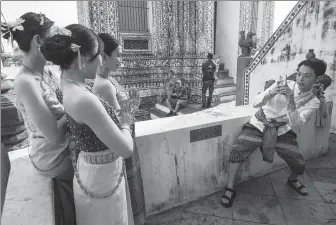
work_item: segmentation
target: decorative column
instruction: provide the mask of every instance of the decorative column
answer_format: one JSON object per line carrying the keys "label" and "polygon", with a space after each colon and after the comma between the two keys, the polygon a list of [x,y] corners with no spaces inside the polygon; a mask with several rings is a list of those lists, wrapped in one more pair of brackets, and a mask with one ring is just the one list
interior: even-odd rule
{"label": "decorative column", "polygon": [[204,1],[188,1],[153,1],[153,22],[154,44],[153,48],[156,52],[158,56],[183,57],[186,56],[205,56],[210,52],[214,52],[214,2]]}
{"label": "decorative column", "polygon": [[[256,2],[252,1],[240,1],[240,31],[245,31],[246,35],[250,30],[257,34],[260,34],[260,45],[263,46],[267,41],[273,33],[274,11],[274,1],[260,1]],[[255,17],[262,17],[262,20],[258,20],[262,23],[261,26],[257,26],[256,22]],[[262,5],[262,10],[259,11],[258,3]],[[239,50],[238,55],[242,54],[241,53],[239,48]],[[260,30],[257,29],[262,29]]]}
{"label": "decorative column", "polygon": [[263,12],[262,19],[263,17],[262,23],[261,40],[260,39],[261,43],[259,44],[263,45],[266,43],[273,33],[274,14],[274,1],[264,1],[263,4]]}
{"label": "decorative column", "polygon": [[78,16],[78,20],[80,24],[87,26],[93,29],[95,32],[100,33],[102,32],[112,34],[120,40],[119,29],[118,1],[77,1]]}

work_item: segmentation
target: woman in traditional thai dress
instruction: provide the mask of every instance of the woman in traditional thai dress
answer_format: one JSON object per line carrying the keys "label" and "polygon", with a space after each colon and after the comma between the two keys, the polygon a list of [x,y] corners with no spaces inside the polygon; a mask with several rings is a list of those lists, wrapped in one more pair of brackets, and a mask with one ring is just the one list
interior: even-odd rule
{"label": "woman in traditional thai dress", "polygon": [[68,119],[70,142],[69,146],[72,152],[75,175],[73,183],[77,225],[110,225],[114,224],[123,225],[133,224],[133,219],[123,159],[132,156],[134,146],[130,127],[133,122],[134,112],[130,102],[125,103],[120,112],[120,121],[118,120],[114,111],[111,106],[88,89],[85,84],[85,78],[94,79],[98,69],[102,63],[102,47],[98,37],[90,28],[77,24],[73,24],[66,27],[69,33],[65,35],[56,35],[46,39],[40,49],[46,59],[59,66],[62,71],[61,80],[61,86],[63,94],[63,103]]}
{"label": "woman in traditional thai dress", "polygon": [[67,129],[65,116],[59,84],[51,72],[45,69],[46,61],[40,51],[40,47],[46,37],[57,30],[54,22],[48,19],[45,15],[30,12],[23,15],[16,21],[12,23],[7,23],[2,21],[1,27],[2,33],[4,38],[16,42],[18,46],[23,52],[23,58],[22,65],[14,82],[14,89],[16,97],[16,106],[22,114],[28,131],[31,144],[29,151],[29,157],[32,164],[41,175],[54,178],[55,191],[57,192],[55,196],[60,198],[56,199],[56,203],[61,210],[61,219],[60,223],[71,224],[75,224],[72,187],[73,172],[70,155],[68,149],[68,140],[66,137]]}
{"label": "woman in traditional thai dress", "polygon": [[[119,45],[117,39],[109,34],[101,33],[98,35],[104,43],[103,64],[97,74],[93,88],[93,91],[108,102],[118,114],[120,111],[120,107],[119,103],[123,103],[131,99],[137,106],[140,104],[139,92],[131,91],[129,94],[111,75],[116,69],[119,62]],[[128,183],[129,184],[133,215],[135,225],[143,225],[145,222],[145,206],[143,186],[141,173],[139,156],[135,140],[135,135],[134,122],[131,126],[134,143],[133,155],[125,160]]]}

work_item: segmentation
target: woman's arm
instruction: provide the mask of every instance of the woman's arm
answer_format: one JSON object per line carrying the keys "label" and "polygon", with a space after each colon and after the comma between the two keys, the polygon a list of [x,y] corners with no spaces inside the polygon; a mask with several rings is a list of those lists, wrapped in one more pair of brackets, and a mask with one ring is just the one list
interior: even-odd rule
{"label": "woman's arm", "polygon": [[110,81],[106,80],[98,86],[94,85],[93,89],[95,93],[96,93],[109,103],[113,108],[116,111],[120,111],[120,109],[121,109],[116,96],[116,89],[115,87]]}
{"label": "woman's arm", "polygon": [[120,130],[118,127],[110,117],[101,103],[94,95],[88,94],[81,98],[73,107],[74,111],[72,112],[77,116],[74,116],[69,112],[72,117],[76,119],[77,122],[86,124],[90,127],[97,136],[108,148],[112,150],[118,155],[124,158],[127,158],[131,156],[133,152],[133,140],[130,132],[126,129]]}
{"label": "woman's arm", "polygon": [[35,80],[29,80],[22,78],[24,79],[19,79],[15,81],[14,87],[15,93],[17,97],[24,106],[27,112],[29,118],[43,136],[45,138],[52,144],[57,144],[65,141],[65,136],[63,132],[59,129],[55,118],[50,111],[43,99],[41,92],[41,88],[38,81],[37,83]]}

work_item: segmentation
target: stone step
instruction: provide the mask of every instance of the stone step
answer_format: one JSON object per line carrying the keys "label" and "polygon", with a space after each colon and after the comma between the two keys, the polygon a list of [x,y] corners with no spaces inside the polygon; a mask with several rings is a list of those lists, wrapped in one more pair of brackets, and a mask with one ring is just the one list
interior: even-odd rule
{"label": "stone step", "polygon": [[164,118],[166,114],[167,113],[160,110],[157,108],[152,108],[151,110],[150,108],[150,113],[151,119],[155,119]]}
{"label": "stone step", "polygon": [[216,85],[216,86],[220,85],[233,84],[234,84],[234,79],[232,77],[226,76],[227,77],[220,78],[217,80]]}
{"label": "stone step", "polygon": [[216,86],[215,88],[216,92],[221,93],[219,94],[226,93],[230,93],[234,92],[235,94],[236,90],[236,85],[234,84],[228,84],[230,85],[226,85]]}
{"label": "stone step", "polygon": [[[169,108],[165,105],[157,103],[156,105],[155,103],[155,109],[156,109],[162,112],[164,115],[170,112]],[[182,115],[183,113],[182,114],[179,110],[178,115]]]}
{"label": "stone step", "polygon": [[234,94],[230,94],[232,95],[221,95],[219,99],[220,99],[220,103],[224,103],[228,102],[235,101],[236,97],[236,95]]}
{"label": "stone step", "polygon": [[[164,118],[169,111],[169,108],[164,104],[159,104],[159,103],[155,105],[155,108],[150,110],[152,119]],[[203,110],[205,109],[201,107],[201,104],[189,104],[187,108],[185,108],[181,109],[178,113],[178,115],[184,115],[189,114]],[[215,107],[220,104],[227,103],[231,102],[235,100],[235,96],[233,96],[233,98],[229,96],[225,98],[225,95],[223,99],[224,100],[212,104],[212,107]]]}

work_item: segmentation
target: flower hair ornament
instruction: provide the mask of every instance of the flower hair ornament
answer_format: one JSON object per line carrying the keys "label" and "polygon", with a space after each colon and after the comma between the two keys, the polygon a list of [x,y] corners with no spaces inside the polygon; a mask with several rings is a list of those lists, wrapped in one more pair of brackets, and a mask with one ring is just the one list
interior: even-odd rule
{"label": "flower hair ornament", "polygon": [[7,22],[2,12],[1,13],[1,14],[3,18],[4,22],[1,23],[1,27],[2,27],[8,31],[5,31],[2,36],[4,37],[5,35],[9,33],[10,37],[8,38],[8,42],[11,43],[12,48],[13,48],[13,44],[14,38],[12,32],[18,30],[23,31],[24,29],[23,25],[22,25],[25,21],[24,19],[20,18],[13,22]]}
{"label": "flower hair ornament", "polygon": [[62,35],[71,37],[72,36],[72,32],[70,30],[63,27],[58,27],[60,26],[53,25],[50,29],[49,35],[47,36],[51,36],[49,37],[56,35]]}
{"label": "flower hair ornament", "polygon": [[77,52],[78,56],[77,55],[78,59],[78,63],[79,69],[82,69],[83,67],[81,63],[81,59],[80,48],[82,46],[72,43],[70,46],[71,51],[73,52]]}

